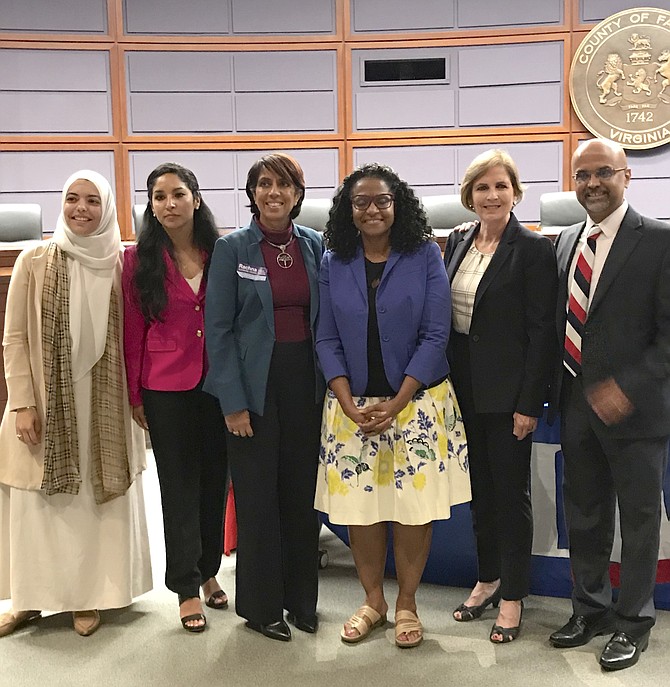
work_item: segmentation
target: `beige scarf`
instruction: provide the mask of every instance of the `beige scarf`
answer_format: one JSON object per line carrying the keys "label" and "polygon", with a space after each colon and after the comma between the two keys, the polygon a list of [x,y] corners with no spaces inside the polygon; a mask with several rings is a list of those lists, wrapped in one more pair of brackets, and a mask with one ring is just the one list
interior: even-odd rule
{"label": "beige scarf", "polygon": [[[66,254],[54,242],[49,245],[42,299],[42,339],[44,374],[46,390],[45,462],[42,487],[48,495],[59,493],[77,494],[81,483],[79,449],[72,372],[72,343],[70,333],[69,300],[70,289]],[[103,503],[124,494],[130,486],[129,461],[126,440],[123,385],[123,370],[120,346],[120,317],[118,299],[112,287],[104,352],[92,369],[92,383],[90,449],[92,468],[92,481],[96,503]]]}

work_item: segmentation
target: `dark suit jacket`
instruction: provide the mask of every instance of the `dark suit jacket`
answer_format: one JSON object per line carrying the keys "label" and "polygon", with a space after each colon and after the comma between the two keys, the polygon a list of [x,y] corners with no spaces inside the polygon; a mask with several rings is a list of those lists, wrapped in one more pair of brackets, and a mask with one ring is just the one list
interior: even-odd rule
{"label": "dark suit jacket", "polygon": [[[205,336],[209,365],[203,389],[218,398],[224,415],[247,409],[259,415],[263,414],[269,369],[275,341],[273,296],[268,278],[253,279],[253,268],[265,268],[260,245],[263,235],[253,219],[249,226],[217,239],[210,266],[206,295]],[[318,314],[318,272],[323,252],[322,236],[312,229],[298,225],[293,225],[302,254],[310,285],[310,322],[313,340]],[[317,400],[322,401],[326,387],[321,375],[317,373]]]}
{"label": "dark suit jacket", "polygon": [[[542,415],[557,346],[553,323],[556,297],[556,260],[552,244],[548,239],[523,227],[512,214],[494,255],[477,289],[469,338],[472,388],[476,411],[480,413],[518,412],[525,415],[538,417]],[[447,242],[444,259],[448,274],[452,281],[480,226],[476,226],[464,233],[452,232]]]}
{"label": "dark suit jacket", "polygon": [[[611,430],[621,437],[660,437],[670,434],[670,224],[644,217],[629,207],[612,245],[596,287],[585,325],[582,343],[582,374],[585,388],[612,376],[637,409],[630,417]],[[557,237],[556,246],[559,275],[559,296],[556,314],[556,327],[562,350],[565,333],[569,270],[584,222],[567,228]],[[563,372],[562,361],[558,363],[551,410],[557,409]]]}

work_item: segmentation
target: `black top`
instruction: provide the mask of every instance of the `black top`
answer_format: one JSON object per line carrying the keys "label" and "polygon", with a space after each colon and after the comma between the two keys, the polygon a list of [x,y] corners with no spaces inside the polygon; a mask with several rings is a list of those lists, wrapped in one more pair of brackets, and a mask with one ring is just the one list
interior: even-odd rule
{"label": "black top", "polygon": [[384,368],[379,333],[376,306],[376,298],[377,288],[381,280],[386,265],[386,261],[379,263],[374,263],[365,258],[366,279],[368,290],[368,343],[367,348],[368,370],[368,381],[364,396],[395,396],[395,392],[391,387],[387,379]]}

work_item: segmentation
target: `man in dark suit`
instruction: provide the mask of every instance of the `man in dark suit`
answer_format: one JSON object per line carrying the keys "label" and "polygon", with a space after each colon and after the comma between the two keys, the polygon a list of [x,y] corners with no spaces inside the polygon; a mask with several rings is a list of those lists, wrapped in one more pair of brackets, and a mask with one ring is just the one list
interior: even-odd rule
{"label": "man in dark suit", "polygon": [[[571,159],[577,198],[587,211],[587,222],[562,231],[556,244],[559,273],[558,334],[565,346],[553,398],[560,402],[562,447],[564,455],[564,495],[574,587],[572,597],[574,614],[566,625],[549,636],[556,647],[581,647],[597,635],[614,633],[600,656],[600,665],[607,671],[633,666],[647,647],[655,616],[653,597],[658,557],[662,483],[667,460],[670,429],[670,225],[638,214],[623,197],[631,176],[623,148],[612,142],[596,138],[580,145]],[[618,502],[622,543],[620,587],[616,603],[612,603],[609,566],[615,528],[615,509]]]}

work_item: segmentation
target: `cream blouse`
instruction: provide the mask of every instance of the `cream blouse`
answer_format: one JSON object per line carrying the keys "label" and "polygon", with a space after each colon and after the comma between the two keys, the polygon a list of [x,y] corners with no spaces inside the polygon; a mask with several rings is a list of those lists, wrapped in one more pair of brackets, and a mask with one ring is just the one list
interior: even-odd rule
{"label": "cream blouse", "polygon": [[451,283],[452,309],[452,326],[456,332],[464,334],[469,333],[476,292],[482,277],[490,263],[493,253],[487,254],[480,252],[473,243],[463,259]]}

